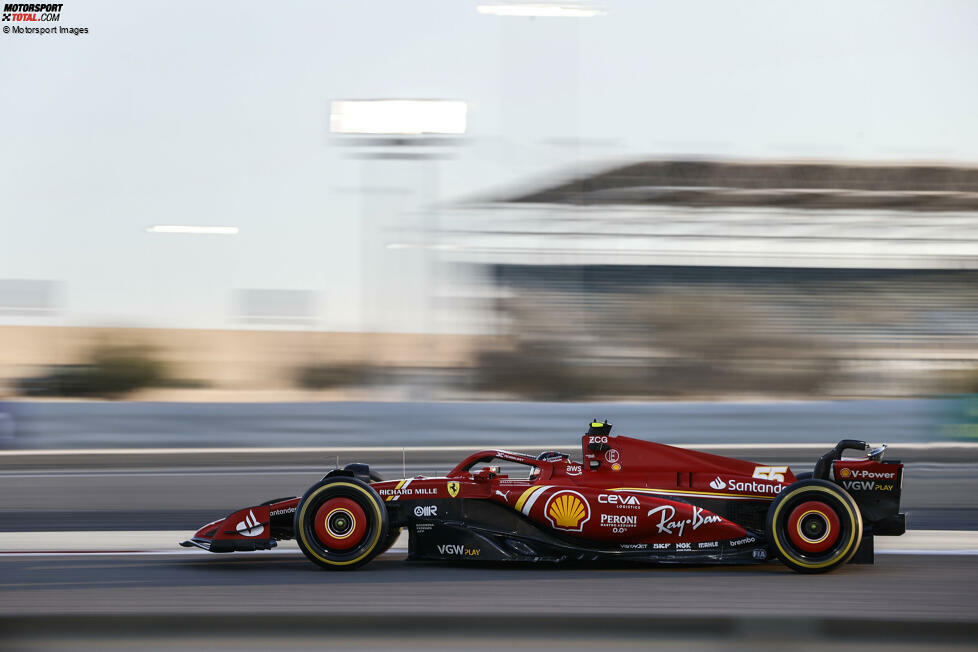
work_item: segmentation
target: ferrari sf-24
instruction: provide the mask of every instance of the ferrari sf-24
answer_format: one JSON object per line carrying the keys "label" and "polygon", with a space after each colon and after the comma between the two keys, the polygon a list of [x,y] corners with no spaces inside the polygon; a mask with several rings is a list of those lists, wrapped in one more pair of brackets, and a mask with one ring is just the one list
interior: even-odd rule
{"label": "ferrari sf-24", "polygon": [[693,564],[754,564],[776,559],[800,573],[824,573],[847,563],[874,563],[874,536],[897,536],[905,533],[905,515],[899,512],[903,470],[899,461],[883,461],[886,444],[871,450],[864,441],[843,440],[817,460],[812,471],[794,474],[788,466],[765,465],[612,434],[610,423],[594,421],[582,439],[582,461],[552,450],[534,456],[498,449],[475,451],[442,477],[418,477],[384,481],[361,462],[330,471],[300,497],[283,498],[243,509],[202,527],[182,546],[195,546],[215,553],[272,549],[278,541],[294,538],[308,560],[327,570],[356,569],[391,547],[404,527],[408,529],[408,559],[495,562],[635,561]]}

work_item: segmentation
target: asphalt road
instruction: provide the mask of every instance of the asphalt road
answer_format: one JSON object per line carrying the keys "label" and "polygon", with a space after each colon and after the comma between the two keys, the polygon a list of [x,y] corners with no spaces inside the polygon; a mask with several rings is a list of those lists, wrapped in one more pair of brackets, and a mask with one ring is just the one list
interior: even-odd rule
{"label": "asphalt road", "polygon": [[[301,495],[307,487],[320,479],[329,464],[301,467],[224,467],[114,468],[104,469],[72,468],[0,471],[0,531],[133,530],[194,530],[202,524],[236,509],[280,497]],[[909,527],[913,529],[978,530],[978,464],[932,463],[909,463],[905,471],[902,507],[909,515]],[[444,474],[452,463],[429,462],[407,465],[408,477],[420,474]],[[401,464],[372,466],[387,478],[402,477]],[[799,462],[795,469],[811,469],[811,461]]]}
{"label": "asphalt road", "polygon": [[591,618],[631,616],[659,617],[672,615],[723,616],[775,615],[794,618],[845,617],[890,620],[978,621],[978,556],[879,555],[874,566],[850,565],[827,575],[810,576],[796,575],[777,563],[745,567],[561,566],[473,566],[407,562],[398,554],[387,555],[353,572],[329,572],[316,569],[300,555],[245,553],[236,555],[52,556],[0,556],[0,612],[8,616],[84,613],[167,614],[289,613],[352,614],[379,613],[389,616],[437,614],[532,615],[558,614]]}
{"label": "asphalt road", "polygon": [[0,435],[0,448],[202,447],[211,446],[323,446],[481,444],[512,446],[527,442],[563,446],[581,435],[590,419],[607,417],[615,426],[614,432],[666,442],[821,442],[852,438],[876,442],[926,441],[945,438],[944,425],[958,421],[963,403],[953,399],[750,402],[552,403],[504,402],[376,403],[356,402],[306,403],[252,403],[12,402],[0,406],[0,412],[10,414]]}

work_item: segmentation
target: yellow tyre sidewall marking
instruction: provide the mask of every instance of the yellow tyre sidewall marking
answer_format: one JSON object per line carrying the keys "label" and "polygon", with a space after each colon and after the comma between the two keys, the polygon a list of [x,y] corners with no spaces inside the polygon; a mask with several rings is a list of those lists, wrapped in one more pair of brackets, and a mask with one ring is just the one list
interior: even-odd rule
{"label": "yellow tyre sidewall marking", "polygon": [[[793,563],[801,567],[814,569],[826,567],[846,558],[845,552],[851,548],[856,537],[856,529],[861,529],[861,519],[855,515],[846,497],[826,487],[818,486],[806,486],[793,490],[780,502],[775,510],[772,520],[773,530],[771,534],[775,545],[782,554]],[[801,561],[784,549],[779,538],[777,529],[778,517],[781,510],[794,493],[816,491],[831,495],[842,503],[849,515],[851,526],[850,540],[843,548],[843,553],[823,562],[813,563]]]}
{"label": "yellow tyre sidewall marking", "polygon": [[378,526],[382,519],[379,506],[367,490],[360,486],[344,482],[336,482],[321,486],[304,503],[299,515],[299,527],[296,535],[301,538],[306,547],[305,551],[326,564],[338,566],[350,565],[361,561],[373,551],[380,537],[381,528],[377,526],[374,537],[364,553],[354,559],[345,561],[337,561],[326,559],[313,550],[305,535],[304,523],[306,511],[316,496],[326,489],[338,486],[342,486],[357,490],[367,497],[378,519]]}

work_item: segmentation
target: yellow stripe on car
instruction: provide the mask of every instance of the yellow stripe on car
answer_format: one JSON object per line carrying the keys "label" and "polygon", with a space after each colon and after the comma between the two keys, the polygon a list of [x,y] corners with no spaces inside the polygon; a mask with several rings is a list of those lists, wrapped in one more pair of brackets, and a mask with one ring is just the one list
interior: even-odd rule
{"label": "yellow stripe on car", "polygon": [[516,511],[521,511],[528,498],[536,492],[544,488],[544,485],[535,485],[537,486],[532,486],[523,492],[523,493],[517,501],[515,507]]}
{"label": "yellow stripe on car", "polygon": [[773,500],[777,495],[745,494],[740,494],[713,492],[692,490],[666,489],[633,488],[623,487],[625,488],[614,488],[609,490],[618,492],[622,491],[633,492],[657,495],[679,495],[706,496],[733,499]]}

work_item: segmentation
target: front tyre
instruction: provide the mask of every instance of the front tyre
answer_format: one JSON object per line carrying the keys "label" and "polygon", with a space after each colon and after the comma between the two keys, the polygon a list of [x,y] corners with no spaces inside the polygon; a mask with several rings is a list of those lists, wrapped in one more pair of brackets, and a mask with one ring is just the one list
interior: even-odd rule
{"label": "front tyre", "polygon": [[784,564],[793,570],[803,573],[820,573],[827,572],[848,561],[858,550],[862,535],[863,524],[860,512],[854,500],[843,488],[824,480],[806,479],[795,483],[782,490],[769,507],[766,524],[769,541]]}
{"label": "front tyre", "polygon": [[312,486],[299,501],[294,518],[296,540],[301,550],[309,560],[323,568],[334,570],[349,570],[364,565],[382,550],[389,528],[387,510],[380,496],[367,484],[354,478],[338,476],[326,479]]}

